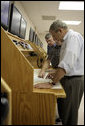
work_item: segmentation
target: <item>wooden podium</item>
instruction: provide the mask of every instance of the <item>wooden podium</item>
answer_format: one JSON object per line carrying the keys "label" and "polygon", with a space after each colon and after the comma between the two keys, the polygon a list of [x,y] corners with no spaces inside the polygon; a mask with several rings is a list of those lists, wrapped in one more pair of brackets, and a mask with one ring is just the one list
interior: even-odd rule
{"label": "wooden podium", "polygon": [[12,40],[9,36],[6,31],[3,30],[3,28],[1,28],[1,75],[10,88],[12,92],[12,124],[15,125],[51,125],[55,124],[55,117],[56,99],[58,97],[62,97],[64,98],[66,96],[64,91],[62,87],[62,90],[56,90],[54,91],[50,89],[37,89],[33,88],[33,77],[34,69],[30,62],[29,62],[20,49],[16,47],[16,46],[12,41]]}

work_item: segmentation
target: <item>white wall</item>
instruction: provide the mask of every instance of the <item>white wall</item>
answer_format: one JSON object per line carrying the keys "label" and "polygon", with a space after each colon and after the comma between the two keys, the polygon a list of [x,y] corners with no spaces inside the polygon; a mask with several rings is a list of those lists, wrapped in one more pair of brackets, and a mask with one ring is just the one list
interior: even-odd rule
{"label": "white wall", "polygon": [[46,52],[47,52],[47,42],[45,40],[45,35],[47,34],[39,34],[40,37],[43,43],[43,47]]}

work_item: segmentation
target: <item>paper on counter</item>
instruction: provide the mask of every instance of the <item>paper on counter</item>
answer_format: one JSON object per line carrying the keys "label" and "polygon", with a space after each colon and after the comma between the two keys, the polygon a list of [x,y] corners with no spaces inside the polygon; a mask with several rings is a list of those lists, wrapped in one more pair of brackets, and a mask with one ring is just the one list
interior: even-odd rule
{"label": "paper on counter", "polygon": [[[37,84],[41,83],[45,83],[49,82],[52,83],[52,80],[50,79],[46,79],[46,75],[47,76],[49,72],[46,72],[46,74],[44,78],[39,78],[38,75],[41,69],[34,69],[34,85]],[[52,89],[62,89],[62,87],[59,81],[57,84],[52,87]]]}
{"label": "paper on counter", "polygon": [[57,84],[53,86],[52,89],[62,89],[62,87],[59,81],[58,83],[55,83]]}

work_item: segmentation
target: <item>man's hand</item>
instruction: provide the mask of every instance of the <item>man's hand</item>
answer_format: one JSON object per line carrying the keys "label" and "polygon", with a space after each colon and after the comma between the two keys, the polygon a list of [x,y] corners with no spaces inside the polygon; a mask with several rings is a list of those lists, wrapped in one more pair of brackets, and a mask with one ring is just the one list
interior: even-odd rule
{"label": "man's hand", "polygon": [[45,71],[41,70],[38,76],[38,77],[43,78],[44,78],[45,74]]}
{"label": "man's hand", "polygon": [[56,73],[55,71],[54,73],[50,73],[45,77],[50,79],[53,80],[54,80]]}
{"label": "man's hand", "polygon": [[48,89],[52,88],[53,85],[50,83],[41,83],[34,85],[34,88],[44,89]]}
{"label": "man's hand", "polygon": [[61,78],[63,78],[66,73],[66,71],[62,68],[57,68],[56,72],[52,73],[49,73],[46,78],[48,78],[52,80],[54,82],[52,83],[56,83],[55,84],[61,80]]}

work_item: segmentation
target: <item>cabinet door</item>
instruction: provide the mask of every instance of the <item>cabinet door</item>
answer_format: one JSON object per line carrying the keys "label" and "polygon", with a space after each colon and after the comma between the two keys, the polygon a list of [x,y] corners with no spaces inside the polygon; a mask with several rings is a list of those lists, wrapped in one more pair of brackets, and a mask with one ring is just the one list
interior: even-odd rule
{"label": "cabinet door", "polygon": [[51,125],[53,125],[55,122],[56,105],[56,97],[52,94],[35,93],[31,94],[27,93],[19,93],[18,95],[17,93],[16,107],[17,111],[16,109],[16,118],[14,122],[15,125],[15,121],[17,125],[48,125],[46,124]]}

